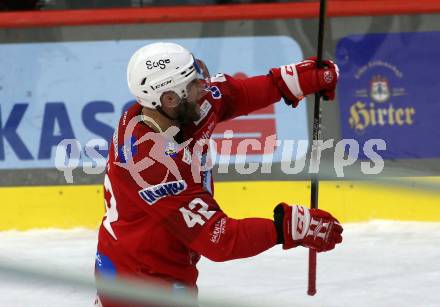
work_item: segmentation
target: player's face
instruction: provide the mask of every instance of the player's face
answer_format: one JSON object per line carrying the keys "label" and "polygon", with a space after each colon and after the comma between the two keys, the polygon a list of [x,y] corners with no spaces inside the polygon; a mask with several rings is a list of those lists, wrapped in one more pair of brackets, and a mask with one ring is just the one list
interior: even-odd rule
{"label": "player's face", "polygon": [[198,103],[201,98],[206,94],[205,85],[201,80],[196,79],[189,83],[187,87],[187,98],[181,100],[178,106],[177,111],[177,116],[180,122],[184,124],[191,122],[196,121],[200,118],[200,107]]}
{"label": "player's face", "polygon": [[205,80],[195,79],[187,85],[187,100],[191,102],[195,102],[197,103],[207,92],[206,88],[207,88]]}

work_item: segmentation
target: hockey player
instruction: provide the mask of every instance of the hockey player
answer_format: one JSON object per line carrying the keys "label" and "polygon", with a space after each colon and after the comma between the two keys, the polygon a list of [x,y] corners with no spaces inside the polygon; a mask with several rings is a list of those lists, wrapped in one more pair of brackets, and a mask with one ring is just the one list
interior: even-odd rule
{"label": "hockey player", "polygon": [[[110,149],[104,182],[106,213],[100,228],[95,270],[98,277],[112,278],[120,276],[156,282],[170,289],[185,287],[196,292],[197,270],[196,265],[202,255],[217,262],[254,256],[278,244],[287,249],[299,246],[315,249],[319,252],[331,250],[342,241],[342,227],[332,215],[322,210],[290,205],[284,203],[274,204],[274,220],[262,218],[232,219],[225,214],[214,198],[214,190],[210,171],[202,170],[200,161],[206,156],[206,146],[200,146],[211,134],[216,124],[255,111],[283,99],[295,108],[304,96],[319,92],[328,100],[334,99],[338,73],[337,65],[327,59],[323,68],[318,68],[315,59],[271,69],[268,74],[239,80],[227,75],[219,74],[212,78],[207,78],[206,67],[182,46],[171,43],[154,43],[137,50],[129,61],[127,72],[129,89],[139,102],[131,106],[122,116],[115,131]],[[103,306],[128,306],[127,303],[110,302],[108,298],[99,295]]]}

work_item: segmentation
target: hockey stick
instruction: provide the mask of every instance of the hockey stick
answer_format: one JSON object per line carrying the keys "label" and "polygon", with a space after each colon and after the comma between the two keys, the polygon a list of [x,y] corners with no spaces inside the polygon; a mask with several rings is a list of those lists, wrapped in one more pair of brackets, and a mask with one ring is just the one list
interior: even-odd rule
{"label": "hockey stick", "polygon": [[[320,107],[321,95],[318,93],[315,94],[313,129],[312,158],[311,163],[317,163],[318,141],[320,137],[321,110]],[[308,282],[308,287],[307,294],[311,296],[316,295],[316,277],[317,255],[316,250],[309,249],[309,259]],[[322,64],[323,42],[324,34],[324,30],[326,7],[326,0],[320,0],[319,23],[318,39],[317,62],[319,68]],[[318,173],[312,177],[311,186],[311,208],[318,208],[318,194],[319,182]]]}

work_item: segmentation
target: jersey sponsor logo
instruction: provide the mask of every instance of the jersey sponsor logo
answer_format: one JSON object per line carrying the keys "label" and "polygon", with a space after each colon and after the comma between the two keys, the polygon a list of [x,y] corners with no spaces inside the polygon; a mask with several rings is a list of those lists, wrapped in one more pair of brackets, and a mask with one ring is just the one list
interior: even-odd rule
{"label": "jersey sponsor logo", "polygon": [[214,229],[212,233],[210,241],[216,244],[218,244],[222,235],[226,232],[226,224],[227,220],[226,217],[221,218],[223,219],[218,220],[215,224]]}
{"label": "jersey sponsor logo", "polygon": [[128,113],[128,111],[125,111],[123,116],[122,125],[125,126],[126,125],[126,121]]}
{"label": "jersey sponsor logo", "polygon": [[205,100],[200,107],[200,119],[196,121],[193,122],[197,125],[206,117],[210,110],[211,110],[212,106],[209,102],[210,101]]}
{"label": "jersey sponsor logo", "polygon": [[186,190],[187,186],[186,182],[183,179],[178,181],[168,182],[149,187],[142,190],[138,192],[141,198],[150,205],[154,204],[159,200],[165,197],[170,196],[177,195],[181,193],[182,191]]}
{"label": "jersey sponsor logo", "polygon": [[160,59],[160,60],[156,62],[156,61],[147,60],[146,63],[147,69],[150,70],[154,68],[166,69],[166,64],[168,64],[170,63],[170,59]]}

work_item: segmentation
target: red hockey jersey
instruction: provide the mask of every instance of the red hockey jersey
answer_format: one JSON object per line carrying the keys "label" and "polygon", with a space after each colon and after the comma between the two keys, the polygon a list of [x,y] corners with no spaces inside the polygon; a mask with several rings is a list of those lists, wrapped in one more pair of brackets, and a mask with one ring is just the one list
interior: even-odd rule
{"label": "red hockey jersey", "polygon": [[[280,100],[281,96],[271,74],[241,80],[220,74],[210,80],[210,93],[199,102],[201,109],[201,119],[181,128],[181,136],[184,141],[192,140],[179,150],[174,143],[156,133],[140,120],[142,107],[136,104],[123,114],[115,131],[109,153],[104,185],[106,213],[99,231],[98,249],[96,263],[96,272],[107,276],[124,275],[146,279],[156,279],[171,282],[180,282],[190,286],[195,286],[198,273],[196,265],[201,255],[215,261],[222,261],[253,256],[270,248],[276,244],[277,238],[275,226],[272,220],[259,218],[235,219],[229,218],[221,209],[214,198],[211,173],[207,171],[194,175],[193,160],[193,150],[195,142],[209,138],[217,123],[252,112]],[[139,168],[134,172],[127,166],[130,160]]]}

